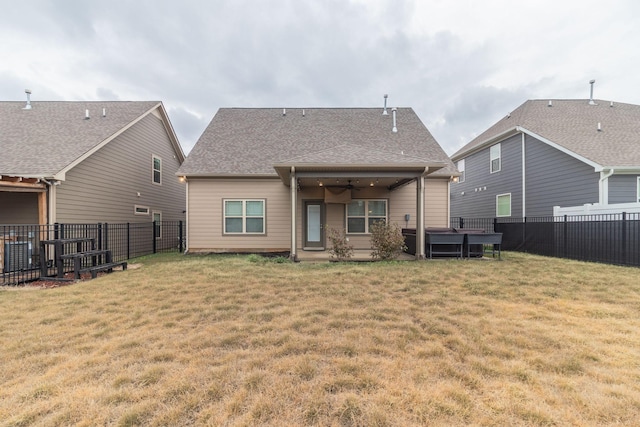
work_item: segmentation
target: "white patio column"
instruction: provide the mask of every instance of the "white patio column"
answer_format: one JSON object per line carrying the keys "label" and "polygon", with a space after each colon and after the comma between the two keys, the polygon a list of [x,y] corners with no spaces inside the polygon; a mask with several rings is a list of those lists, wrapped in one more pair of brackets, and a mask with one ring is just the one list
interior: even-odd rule
{"label": "white patio column", "polygon": [[297,181],[295,171],[295,167],[292,165],[290,173],[290,180],[291,202],[291,242],[290,259],[296,262],[297,256],[297,229],[296,225],[297,199]]}
{"label": "white patio column", "polygon": [[424,189],[424,177],[422,174],[416,181],[417,194],[416,195],[417,202],[416,227],[416,259],[425,259],[425,235],[424,212],[425,208]]}

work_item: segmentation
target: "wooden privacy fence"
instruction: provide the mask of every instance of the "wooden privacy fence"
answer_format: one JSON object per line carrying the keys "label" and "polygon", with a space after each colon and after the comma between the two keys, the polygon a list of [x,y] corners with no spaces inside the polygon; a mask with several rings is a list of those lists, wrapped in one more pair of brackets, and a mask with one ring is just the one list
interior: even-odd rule
{"label": "wooden privacy fence", "polygon": [[[109,250],[113,262],[123,261],[140,256],[161,252],[183,252],[185,248],[185,225],[183,221],[163,221],[143,223],[124,223],[66,224],[58,223],[51,225],[0,225],[0,285],[15,284],[39,279],[43,270],[58,275],[59,266],[55,265],[53,253],[42,253],[41,242],[59,239],[92,239],[95,243],[95,250]],[[65,272],[74,271],[73,258],[62,266]]]}

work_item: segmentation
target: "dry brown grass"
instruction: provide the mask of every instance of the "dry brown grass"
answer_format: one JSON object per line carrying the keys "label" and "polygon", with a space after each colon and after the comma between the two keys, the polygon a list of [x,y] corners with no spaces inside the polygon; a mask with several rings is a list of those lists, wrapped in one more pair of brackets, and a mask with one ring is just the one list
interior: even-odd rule
{"label": "dry brown grass", "polygon": [[638,425],[640,417],[640,270],[507,253],[502,262],[460,261],[347,264],[282,264],[255,261],[255,257],[161,255],[141,259],[142,267],[65,287],[36,291],[0,291],[0,424],[7,426],[48,425],[206,425],[251,426],[255,425],[384,426],[447,425]]}

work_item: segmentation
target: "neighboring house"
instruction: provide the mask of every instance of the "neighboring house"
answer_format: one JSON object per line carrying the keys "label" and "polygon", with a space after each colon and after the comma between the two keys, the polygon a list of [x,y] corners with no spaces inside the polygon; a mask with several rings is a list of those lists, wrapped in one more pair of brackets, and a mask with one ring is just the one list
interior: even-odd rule
{"label": "neighboring house", "polygon": [[[370,249],[369,225],[380,219],[422,231],[425,226],[446,227],[449,222],[449,181],[458,174],[453,164],[411,108],[400,108],[387,114],[386,108],[234,109],[223,108],[218,111],[178,172],[187,182],[187,244],[189,252],[288,252],[294,260],[301,251],[328,250],[325,226],[344,231],[355,249]],[[423,247],[418,256],[425,256]]]}
{"label": "neighboring house", "polygon": [[[451,210],[454,217],[511,217],[518,218],[554,215],[554,207],[581,207],[586,204],[598,204],[612,212],[639,207],[640,197],[640,106],[600,100],[529,100],[473,140],[451,157],[462,174],[457,183],[451,184]],[[556,215],[564,210],[556,209]]]}
{"label": "neighboring house", "polygon": [[161,102],[26,102],[0,102],[0,224],[97,223],[150,222],[154,220],[180,220],[185,218],[185,185],[178,180],[175,173],[184,160],[184,155]]}

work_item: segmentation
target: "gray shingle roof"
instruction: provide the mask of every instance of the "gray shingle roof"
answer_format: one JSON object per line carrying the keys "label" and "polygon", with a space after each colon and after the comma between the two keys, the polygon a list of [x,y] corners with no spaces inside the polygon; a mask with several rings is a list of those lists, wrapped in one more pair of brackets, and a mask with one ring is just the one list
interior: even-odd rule
{"label": "gray shingle roof", "polygon": [[[525,102],[508,116],[502,119],[478,136],[452,156],[455,161],[480,148],[495,137],[519,126],[569,150],[603,167],[619,166],[626,167],[640,167],[640,106],[631,104],[613,103],[612,107],[610,101],[595,100],[597,105],[589,105],[589,100],[553,100],[551,107],[548,100],[530,100]],[[596,128],[601,123],[601,132]]]}
{"label": "gray shingle roof", "polygon": [[[22,109],[27,102],[0,102],[0,175],[31,177],[52,177],[76,160],[138,118],[160,104],[158,101],[130,102],[117,101],[101,102],[37,102],[31,102],[32,109],[28,110]],[[85,121],[85,112],[88,108],[91,118]],[[103,108],[106,108],[106,117],[102,117]]]}
{"label": "gray shingle roof", "polygon": [[218,111],[179,170],[178,174],[191,175],[276,175],[274,165],[289,161],[315,163],[361,164],[396,163],[445,163],[446,167],[435,173],[448,176],[457,173],[449,158],[411,108],[397,108],[397,133],[392,133],[392,115],[382,115],[382,108],[309,108],[301,109],[286,109],[286,116],[281,108],[223,108]]}

